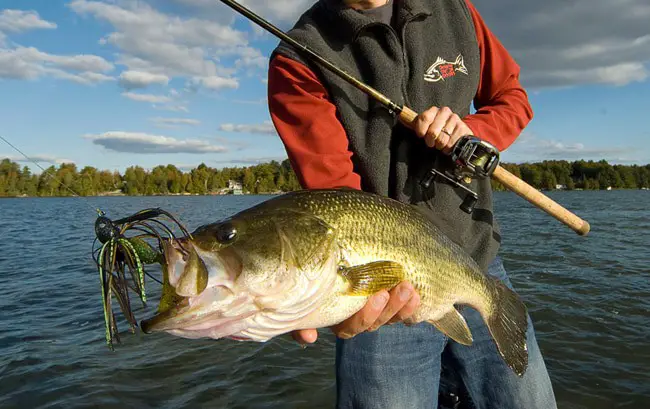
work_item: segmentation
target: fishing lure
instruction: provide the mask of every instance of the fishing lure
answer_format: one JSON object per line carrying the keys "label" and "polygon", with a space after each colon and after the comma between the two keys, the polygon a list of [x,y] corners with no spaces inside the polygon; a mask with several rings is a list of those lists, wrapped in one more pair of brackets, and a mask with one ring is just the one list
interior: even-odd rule
{"label": "fishing lure", "polygon": [[[161,284],[162,282],[149,274],[145,269],[145,265],[160,264],[164,271],[166,267],[162,243],[166,240],[177,240],[175,233],[159,218],[166,217],[187,237],[192,237],[185,227],[170,213],[160,208],[143,209],[130,216],[116,220],[109,219],[102,210],[98,210],[98,216],[95,222],[95,238],[92,251],[93,259],[97,266],[101,285],[103,309],[105,322],[106,341],[109,348],[114,351],[114,342],[120,342],[116,320],[112,305],[113,296],[115,297],[125,318],[130,326],[130,331],[134,333],[138,325],[132,310],[128,289],[134,290],[145,307],[147,299],[145,287],[145,275]],[[178,248],[185,252],[182,243],[178,241]]]}

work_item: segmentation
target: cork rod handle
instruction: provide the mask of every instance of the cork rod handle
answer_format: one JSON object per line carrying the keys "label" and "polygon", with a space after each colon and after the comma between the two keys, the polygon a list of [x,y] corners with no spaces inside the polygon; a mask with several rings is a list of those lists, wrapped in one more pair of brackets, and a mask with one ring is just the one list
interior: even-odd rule
{"label": "cork rod handle", "polygon": [[[519,178],[514,175],[501,166],[497,166],[492,175],[492,177],[500,182],[507,188],[537,207],[566,225],[580,235],[584,236],[588,234],[590,230],[590,226],[588,222],[582,219]],[[407,107],[403,107],[399,115],[400,121],[407,127],[412,128],[412,124],[418,116],[416,112]]]}
{"label": "cork rod handle", "polygon": [[519,178],[514,175],[501,166],[497,166],[492,176],[510,190],[552,216],[572,229],[579,235],[584,236],[588,234],[590,230],[590,226],[588,222],[582,219]]}

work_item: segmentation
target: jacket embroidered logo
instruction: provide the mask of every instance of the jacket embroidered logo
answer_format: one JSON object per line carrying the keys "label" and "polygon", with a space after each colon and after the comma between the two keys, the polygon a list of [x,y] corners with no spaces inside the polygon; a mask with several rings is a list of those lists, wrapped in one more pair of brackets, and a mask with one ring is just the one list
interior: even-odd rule
{"label": "jacket embroidered logo", "polygon": [[440,57],[429,67],[424,76],[424,80],[430,82],[437,82],[455,76],[457,72],[459,72],[468,75],[468,71],[464,64],[463,55],[459,54],[455,62],[449,62]]}

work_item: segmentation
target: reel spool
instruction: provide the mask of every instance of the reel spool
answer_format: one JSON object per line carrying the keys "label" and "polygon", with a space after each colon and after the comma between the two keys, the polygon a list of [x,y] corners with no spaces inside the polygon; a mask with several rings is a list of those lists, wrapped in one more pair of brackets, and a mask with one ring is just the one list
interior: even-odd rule
{"label": "reel spool", "polygon": [[478,200],[478,194],[466,186],[474,178],[483,179],[492,175],[499,163],[499,151],[492,145],[485,141],[473,136],[464,136],[455,143],[450,156],[455,167],[451,171],[441,172],[436,169],[432,168],[421,182],[421,186],[426,190],[430,187],[436,177],[441,177],[455,187],[464,190],[466,194],[465,198],[459,207],[466,213],[471,214]]}

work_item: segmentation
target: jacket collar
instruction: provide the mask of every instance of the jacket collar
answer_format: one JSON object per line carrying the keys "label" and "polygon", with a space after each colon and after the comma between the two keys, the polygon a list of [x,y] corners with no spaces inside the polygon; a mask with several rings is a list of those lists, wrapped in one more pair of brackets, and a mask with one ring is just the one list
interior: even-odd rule
{"label": "jacket collar", "polygon": [[[341,0],[319,0],[321,5],[327,13],[336,29],[350,38],[356,38],[360,31],[367,26],[376,22],[354,9],[346,6]],[[432,13],[427,0],[392,0],[398,8],[394,11],[399,19],[400,25],[412,18],[419,15],[432,15]]]}

